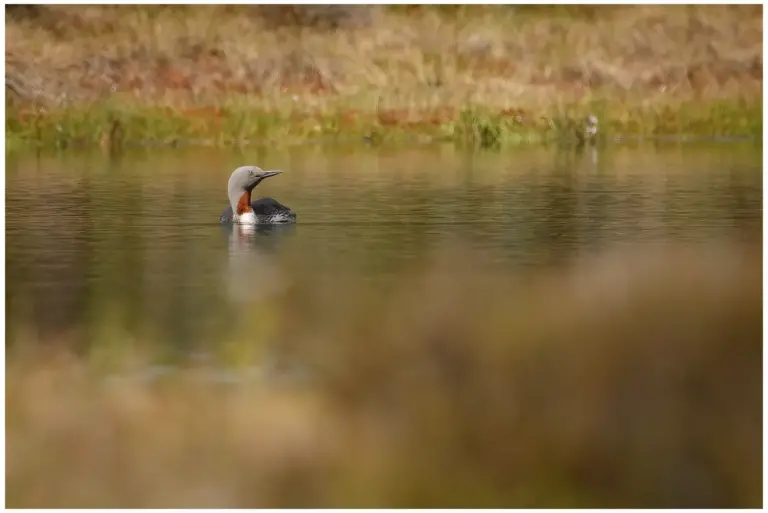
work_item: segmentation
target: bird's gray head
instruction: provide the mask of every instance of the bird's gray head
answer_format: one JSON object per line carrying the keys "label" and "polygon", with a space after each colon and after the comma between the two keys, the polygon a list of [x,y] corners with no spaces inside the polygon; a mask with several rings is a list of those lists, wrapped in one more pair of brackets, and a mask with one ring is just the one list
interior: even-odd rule
{"label": "bird's gray head", "polygon": [[264,179],[282,173],[278,170],[270,170],[266,171],[256,166],[241,166],[234,170],[230,178],[228,187],[230,191],[237,190],[240,192],[251,191]]}
{"label": "bird's gray head", "polygon": [[250,202],[250,193],[261,181],[269,177],[280,174],[281,170],[270,170],[266,171],[256,166],[241,166],[234,170],[228,182],[228,194],[231,205],[235,211],[236,206],[243,196],[244,193],[247,194],[246,204]]}

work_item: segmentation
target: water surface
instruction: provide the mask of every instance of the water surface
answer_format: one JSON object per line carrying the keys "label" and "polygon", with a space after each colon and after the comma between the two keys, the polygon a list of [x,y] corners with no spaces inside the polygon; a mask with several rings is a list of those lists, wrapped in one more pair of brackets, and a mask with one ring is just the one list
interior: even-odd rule
{"label": "water surface", "polygon": [[[239,152],[212,150],[152,150],[111,157],[102,153],[24,154],[8,156],[6,176],[7,333],[9,344],[23,343],[30,336],[52,343],[71,343],[83,347],[104,343],[116,330],[137,340],[148,336],[182,352],[203,347],[232,328],[244,314],[241,307],[279,297],[297,274],[311,277],[332,304],[334,283],[342,276],[375,284],[396,278],[413,264],[427,264],[460,246],[483,254],[474,272],[491,276],[566,262],[604,247],[625,244],[663,244],[708,241],[759,240],[762,211],[762,150],[751,143],[710,145],[615,148],[599,152],[565,153],[543,148],[488,152],[465,152],[448,145],[413,148],[307,147]],[[262,182],[255,194],[275,197],[298,212],[298,225],[255,231],[219,226],[217,217],[226,205],[226,183],[231,170],[244,163],[285,170],[283,175]]]}

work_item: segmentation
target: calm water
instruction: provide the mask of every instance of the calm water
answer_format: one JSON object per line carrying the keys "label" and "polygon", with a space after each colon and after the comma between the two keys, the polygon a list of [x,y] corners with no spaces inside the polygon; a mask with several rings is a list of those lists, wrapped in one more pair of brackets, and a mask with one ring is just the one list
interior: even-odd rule
{"label": "calm water", "polygon": [[[8,157],[6,176],[7,333],[10,345],[23,340],[22,333],[45,341],[74,340],[78,344],[104,343],[106,325],[138,339],[147,334],[175,348],[198,348],[236,323],[238,306],[279,296],[296,273],[308,276],[332,298],[334,280],[341,275],[375,283],[393,278],[413,263],[427,263],[459,245],[483,252],[484,258],[476,273],[524,272],[531,267],[557,264],[601,248],[622,243],[749,239],[759,240],[762,214],[762,152],[755,145],[720,145],[634,149],[619,148],[599,153],[567,154],[545,149],[466,153],[447,145],[414,149],[312,148],[226,152],[210,150],[154,150],[110,158],[100,153],[49,156],[21,155]],[[277,198],[298,212],[298,225],[253,233],[220,226],[217,218],[226,204],[226,183],[232,168],[246,163],[285,170],[283,175],[265,181],[255,192]]]}

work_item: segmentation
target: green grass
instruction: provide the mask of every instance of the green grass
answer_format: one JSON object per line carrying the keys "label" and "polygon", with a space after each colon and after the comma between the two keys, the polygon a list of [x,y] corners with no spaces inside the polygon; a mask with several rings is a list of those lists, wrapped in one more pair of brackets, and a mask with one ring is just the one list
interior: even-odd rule
{"label": "green grass", "polygon": [[[530,120],[524,115],[507,114],[481,107],[467,107],[459,111],[456,118],[437,123],[398,125],[383,124],[381,116],[375,112],[348,122],[342,114],[325,113],[298,121],[288,113],[276,111],[223,109],[209,117],[194,116],[178,110],[129,106],[117,109],[110,105],[94,105],[86,109],[74,107],[39,115],[20,115],[12,110],[8,112],[6,142],[11,147],[39,146],[60,148],[105,145],[173,145],[183,143],[220,146],[260,143],[298,143],[326,138],[375,142],[398,142],[418,137],[427,140],[440,140],[481,147],[543,143],[573,144],[577,140],[583,118],[589,111],[580,106],[576,107],[584,115],[558,114]],[[608,114],[600,119],[597,141],[611,141],[618,137],[697,136],[719,136],[760,139],[762,132],[762,109],[760,105],[743,105],[720,101],[705,105],[698,103],[658,109],[603,110]]]}

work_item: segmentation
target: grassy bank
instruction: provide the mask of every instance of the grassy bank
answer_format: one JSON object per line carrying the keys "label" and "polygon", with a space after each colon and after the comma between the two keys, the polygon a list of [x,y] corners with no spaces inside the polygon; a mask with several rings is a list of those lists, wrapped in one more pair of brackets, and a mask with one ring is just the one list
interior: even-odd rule
{"label": "grassy bank", "polygon": [[11,145],[122,145],[149,141],[160,143],[242,144],[257,141],[288,142],[327,137],[362,138],[373,141],[421,136],[486,146],[509,143],[553,141],[579,142],[584,132],[583,119],[590,113],[599,119],[599,136],[709,135],[756,136],[762,131],[762,6],[513,7],[399,8],[341,6],[336,8],[232,7],[39,6],[14,8],[7,15],[7,139]]}
{"label": "grassy bank", "polygon": [[[199,374],[239,353],[240,365],[229,363],[234,372],[264,352],[252,348],[257,321],[248,308],[241,329],[220,354],[162,378],[140,379],[125,354],[111,363],[105,355],[76,355],[64,351],[66,340],[18,340],[8,355],[6,383],[6,492],[9,507],[263,507],[267,506],[594,507],[759,507],[761,499],[761,332],[760,249],[756,248],[666,248],[609,252],[564,269],[545,271],[517,282],[466,280],[477,258],[433,262],[429,270],[416,268],[377,294],[362,285],[336,283],[335,308],[319,310],[309,287],[299,284],[270,306],[275,311],[271,326],[282,369],[303,368],[305,379],[253,380],[214,384]],[[118,346],[139,347],[111,333]],[[122,379],[106,376],[118,366]]]}

